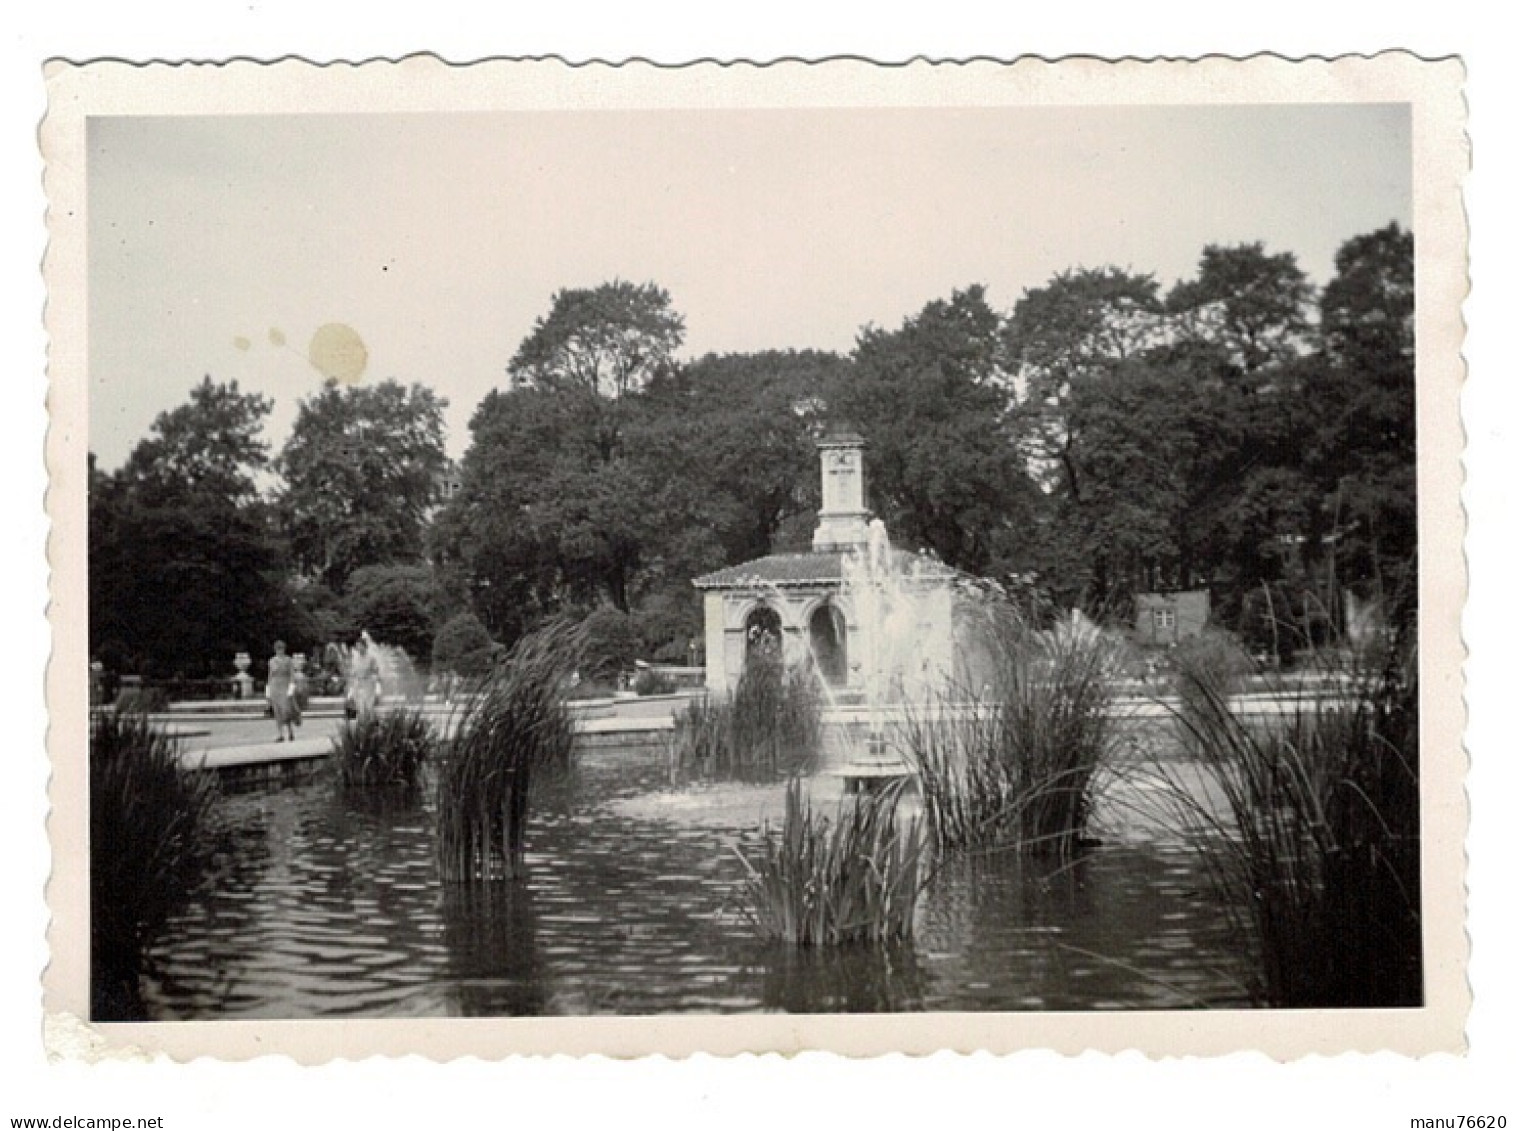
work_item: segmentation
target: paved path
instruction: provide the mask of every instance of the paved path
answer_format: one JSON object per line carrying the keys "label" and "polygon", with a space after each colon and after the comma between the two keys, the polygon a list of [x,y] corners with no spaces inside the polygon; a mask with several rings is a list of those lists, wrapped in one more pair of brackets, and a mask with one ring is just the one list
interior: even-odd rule
{"label": "paved path", "polygon": [[251,745],[229,746],[201,750],[187,749],[182,756],[185,762],[197,768],[217,769],[328,757],[331,753],[332,743],[329,737],[312,738],[308,737],[282,743],[272,742]]}
{"label": "paved path", "polygon": [[[167,730],[181,737],[184,760],[192,765],[219,768],[325,756],[330,754],[332,739],[345,722],[340,716],[306,718],[297,729],[295,741],[277,742],[274,722],[270,719],[176,716],[166,723]],[[581,720],[577,729],[586,735],[605,736],[623,733],[641,736],[672,728],[671,716],[624,719],[610,718]]]}
{"label": "paved path", "polygon": [[[188,753],[199,753],[227,748],[245,748],[267,746],[276,750],[282,744],[276,743],[277,730],[272,719],[254,718],[219,718],[211,716],[173,716],[166,723],[166,729],[181,736],[183,749]],[[297,745],[317,738],[327,744],[343,723],[340,716],[308,717],[296,729]]]}

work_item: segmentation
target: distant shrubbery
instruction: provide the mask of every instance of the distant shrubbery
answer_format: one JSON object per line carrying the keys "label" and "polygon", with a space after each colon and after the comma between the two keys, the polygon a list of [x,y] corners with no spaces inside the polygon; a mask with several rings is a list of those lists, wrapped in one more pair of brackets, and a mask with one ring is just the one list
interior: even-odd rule
{"label": "distant shrubbery", "polygon": [[[699,628],[689,623],[687,606],[680,606],[681,616],[667,608],[668,601],[654,597],[647,607],[630,613],[608,606],[598,607],[585,615],[582,622],[586,636],[583,679],[615,687],[641,661],[662,664],[688,662],[687,645],[692,633]],[[661,694],[661,691],[641,691],[634,676],[633,688],[639,694]]]}
{"label": "distant shrubbery", "polygon": [[1177,644],[1170,654],[1169,668],[1173,674],[1173,686],[1183,701],[1196,692],[1198,685],[1193,673],[1205,672],[1204,683],[1208,692],[1229,695],[1245,690],[1249,678],[1258,673],[1258,665],[1249,655],[1238,638],[1223,630],[1210,628]]}
{"label": "distant shrubbery", "polygon": [[167,711],[169,706],[169,693],[165,688],[157,686],[123,687],[118,693],[114,706],[117,712],[126,715],[156,714]]}
{"label": "distant shrubbery", "polygon": [[471,612],[462,612],[448,620],[437,633],[432,647],[432,665],[435,673],[452,675],[468,680],[481,678],[488,672],[492,661],[494,644],[484,624]]}
{"label": "distant shrubbery", "polygon": [[633,681],[633,691],[640,696],[651,696],[673,694],[678,688],[673,678],[664,672],[653,669],[644,669],[639,671]]}
{"label": "distant shrubbery", "polygon": [[608,606],[602,606],[591,611],[581,622],[585,649],[581,674],[583,678],[613,685],[620,679],[622,673],[630,669],[639,653],[640,642],[633,618],[624,611]]}

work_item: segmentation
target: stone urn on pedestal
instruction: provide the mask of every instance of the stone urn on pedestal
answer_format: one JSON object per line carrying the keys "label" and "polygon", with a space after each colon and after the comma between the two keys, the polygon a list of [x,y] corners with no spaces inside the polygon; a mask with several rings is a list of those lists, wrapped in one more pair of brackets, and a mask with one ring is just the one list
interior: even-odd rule
{"label": "stone urn on pedestal", "polygon": [[251,665],[251,656],[246,652],[238,652],[234,658],[234,666],[237,670],[237,674],[233,679],[236,697],[240,699],[252,699],[254,678],[247,672]]}

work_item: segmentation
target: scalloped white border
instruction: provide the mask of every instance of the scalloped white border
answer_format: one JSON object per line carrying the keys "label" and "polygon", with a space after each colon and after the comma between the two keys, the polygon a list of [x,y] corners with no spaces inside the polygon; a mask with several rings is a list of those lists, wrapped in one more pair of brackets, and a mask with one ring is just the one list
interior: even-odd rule
{"label": "scalloped white border", "polygon": [[[556,59],[502,60],[455,66],[432,56],[319,67],[297,59],[199,64],[53,63],[47,67],[49,111],[41,132],[49,210],[46,325],[50,337],[48,461],[53,654],[48,673],[52,877],[48,889],[51,962],[44,976],[49,1051],[89,1059],[151,1055],[241,1059],[278,1052],[309,1064],[341,1057],[418,1054],[437,1059],[555,1053],[629,1056],[827,1050],[850,1055],[1050,1049],[1065,1052],[1138,1050],[1151,1056],[1210,1055],[1252,1049],[1279,1058],[1354,1050],[1415,1054],[1462,1050],[1470,1000],[1465,905],[1466,769],[1460,617],[1466,593],[1459,398],[1463,374],[1461,305],[1467,290],[1467,230],[1461,192],[1469,162],[1460,63],[1396,54],[1296,61],[1270,56],[1169,61],[1070,59],[880,65],[857,59],[692,65],[670,68],[643,63],[570,65]],[[1413,104],[1422,631],[1424,885],[1428,1005],[1417,1010],[1079,1014],[995,1014],[299,1021],[226,1021],[90,1026],[80,1021],[87,1003],[86,635],[85,456],[87,448],[84,124],[90,114],[314,112],[801,107],[1286,103],[1391,100]]]}

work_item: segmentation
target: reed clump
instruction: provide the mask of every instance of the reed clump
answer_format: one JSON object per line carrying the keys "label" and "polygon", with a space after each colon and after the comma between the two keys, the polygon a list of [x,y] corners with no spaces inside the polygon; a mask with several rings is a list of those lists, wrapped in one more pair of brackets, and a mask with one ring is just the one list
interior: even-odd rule
{"label": "reed clump", "polygon": [[1089,830],[1100,772],[1111,760],[1117,737],[1112,675],[1121,666],[1120,644],[1083,619],[1066,622],[1051,631],[1037,632],[1018,616],[1003,612],[986,625],[988,678],[981,692],[948,697],[906,714],[899,743],[919,775],[929,827],[937,847],[945,851],[1011,848],[1032,853],[1067,856],[1091,839]]}
{"label": "reed clump", "polygon": [[731,698],[695,700],[675,717],[670,749],[676,776],[701,775],[717,779],[774,780],[796,773],[813,763],[821,747],[821,691],[814,672],[804,665],[786,670],[777,657],[756,655],[751,658]]}
{"label": "reed clump", "polygon": [[333,762],[338,782],[345,788],[416,788],[424,768],[435,756],[438,743],[435,730],[421,710],[400,709],[394,711],[369,713],[345,724],[333,738]]}
{"label": "reed clump", "polygon": [[1215,786],[1202,797],[1159,769],[1178,828],[1198,851],[1223,894],[1258,971],[1254,997],[1266,1006],[1319,1008],[1421,1005],[1423,968],[1420,909],[1418,686],[1414,628],[1408,624],[1376,667],[1343,669],[1308,693],[1297,691],[1276,715],[1245,715],[1227,692],[1228,684],[1202,665],[1181,665],[1177,677],[1184,684],[1177,719],[1184,746]]}
{"label": "reed clump", "polygon": [[564,624],[553,624],[520,640],[462,705],[453,736],[437,769],[438,866],[444,881],[469,881],[519,875],[523,867],[526,829],[533,786],[541,774],[569,762],[574,740],[574,724],[565,699],[573,671],[580,665],[585,643],[583,630]]}
{"label": "reed clump", "polygon": [[737,850],[746,871],[747,914],[763,936],[799,946],[824,947],[858,943],[887,943],[908,940],[913,936],[916,906],[929,878],[924,858],[925,842],[917,822],[898,813],[902,787],[899,782],[875,793],[862,793],[845,800],[831,816],[813,809],[798,778],[787,787],[785,819],[779,830],[764,827],[761,843],[751,859]]}
{"label": "reed clump", "polygon": [[136,983],[148,946],[172,913],[208,880],[222,841],[217,816],[219,793],[215,777],[183,766],[178,742],[139,713],[102,710],[92,718],[89,754],[90,788],[91,1009],[94,1020],[127,1020],[135,1017]]}

